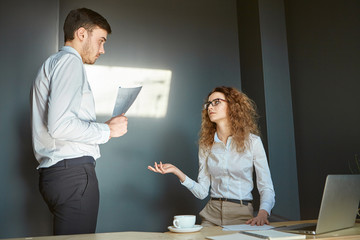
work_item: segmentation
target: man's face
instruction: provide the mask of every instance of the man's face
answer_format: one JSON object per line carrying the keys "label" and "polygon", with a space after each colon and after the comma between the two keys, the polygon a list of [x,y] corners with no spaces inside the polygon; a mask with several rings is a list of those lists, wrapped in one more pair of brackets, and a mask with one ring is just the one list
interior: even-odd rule
{"label": "man's face", "polygon": [[99,58],[100,54],[105,54],[104,45],[107,39],[107,31],[103,29],[99,28],[94,28],[91,33],[88,30],[88,36],[85,41],[83,45],[82,54],[81,56],[84,63],[89,64],[94,64],[97,59]]}

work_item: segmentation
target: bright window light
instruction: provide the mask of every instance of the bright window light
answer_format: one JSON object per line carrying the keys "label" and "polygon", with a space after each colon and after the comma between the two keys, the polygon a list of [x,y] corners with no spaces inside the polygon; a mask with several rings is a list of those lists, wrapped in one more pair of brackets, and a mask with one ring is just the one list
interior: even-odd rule
{"label": "bright window light", "polygon": [[90,85],[92,89],[95,101],[96,113],[99,116],[112,116],[112,115],[117,94],[118,87],[129,87],[142,86],[142,89],[133,104],[125,115],[127,116],[142,117],[161,118],[166,116],[169,96],[171,76],[172,74],[171,70],[154,69],[134,68],[94,65],[85,65],[85,67]]}

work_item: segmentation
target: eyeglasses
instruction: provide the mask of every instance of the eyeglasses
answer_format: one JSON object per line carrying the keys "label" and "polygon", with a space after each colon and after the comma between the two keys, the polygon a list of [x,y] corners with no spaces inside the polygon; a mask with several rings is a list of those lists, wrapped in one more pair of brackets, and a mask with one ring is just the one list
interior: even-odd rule
{"label": "eyeglasses", "polygon": [[217,98],[213,100],[205,103],[203,107],[205,109],[203,110],[208,110],[208,108],[210,105],[210,104],[214,107],[220,104],[222,100],[224,102],[228,102],[227,100],[219,98]]}

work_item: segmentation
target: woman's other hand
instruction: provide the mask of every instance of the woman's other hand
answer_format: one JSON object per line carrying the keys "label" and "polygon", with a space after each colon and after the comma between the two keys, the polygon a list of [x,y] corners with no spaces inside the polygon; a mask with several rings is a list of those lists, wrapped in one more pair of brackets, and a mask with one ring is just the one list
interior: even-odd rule
{"label": "woman's other hand", "polygon": [[247,221],[246,224],[251,224],[249,225],[255,226],[253,225],[261,226],[265,224],[269,225],[268,216],[268,215],[267,211],[266,211],[262,209],[260,211],[259,209],[258,215],[255,217]]}

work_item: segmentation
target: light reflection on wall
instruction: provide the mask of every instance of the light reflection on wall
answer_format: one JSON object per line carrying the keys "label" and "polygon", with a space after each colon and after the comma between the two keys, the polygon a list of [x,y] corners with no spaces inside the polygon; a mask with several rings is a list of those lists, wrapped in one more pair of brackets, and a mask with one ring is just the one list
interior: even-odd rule
{"label": "light reflection on wall", "polygon": [[172,72],[170,70],[154,69],[134,68],[94,65],[85,65],[89,83],[90,83],[94,96],[96,109],[96,114],[99,116],[111,116],[112,114],[117,94],[117,90],[119,86],[124,87],[132,87],[141,85],[142,89],[137,98],[133,104],[125,115],[128,116],[144,117],[161,118],[166,116],[167,110],[170,87],[170,84]]}

